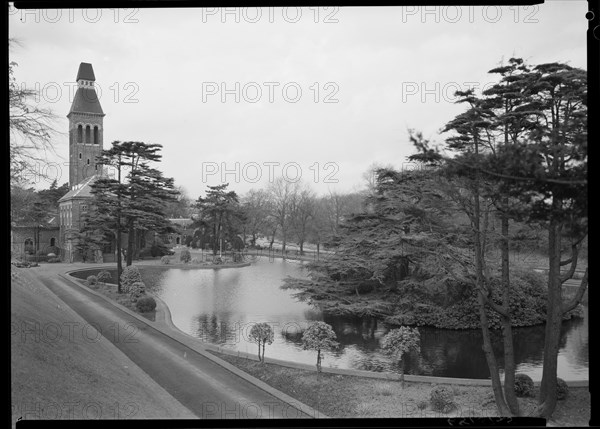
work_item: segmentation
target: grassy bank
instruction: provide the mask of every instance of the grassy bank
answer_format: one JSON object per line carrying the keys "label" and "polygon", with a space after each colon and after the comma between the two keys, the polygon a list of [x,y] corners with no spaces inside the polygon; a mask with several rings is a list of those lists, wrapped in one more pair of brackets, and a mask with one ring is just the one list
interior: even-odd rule
{"label": "grassy bank", "polygon": [[[406,383],[403,389],[400,382],[343,375],[327,374],[281,366],[267,363],[263,364],[252,360],[218,353],[214,354],[264,382],[331,417],[344,418],[375,418],[448,417],[463,416],[478,417],[497,416],[497,411],[490,386],[462,386],[450,385],[454,392],[455,409],[446,414],[433,410],[430,401],[430,395],[433,385],[428,383]],[[550,424],[559,426],[588,425],[590,417],[590,395],[587,388],[571,388],[567,399],[559,402],[552,420]],[[521,410],[524,416],[530,415],[537,404],[536,398],[519,398]]]}
{"label": "grassy bank", "polygon": [[33,276],[46,274],[13,268],[11,279],[11,402],[13,427],[18,417],[26,420],[103,419],[157,419],[196,418],[191,413],[102,336],[97,338],[97,332],[72,310],[35,280]]}

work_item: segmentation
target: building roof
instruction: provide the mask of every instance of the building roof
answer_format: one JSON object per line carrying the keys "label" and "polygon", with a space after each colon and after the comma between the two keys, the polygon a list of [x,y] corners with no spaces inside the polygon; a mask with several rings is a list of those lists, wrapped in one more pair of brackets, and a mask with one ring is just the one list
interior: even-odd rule
{"label": "building roof", "polygon": [[69,192],[59,199],[59,203],[69,200],[74,199],[78,199],[91,198],[94,196],[91,192],[91,184],[100,176],[94,175],[83,180],[78,184],[73,187]]}
{"label": "building roof", "polygon": [[87,113],[98,114],[104,116],[104,113],[102,109],[96,92],[93,87],[81,87],[77,89],[69,114],[74,112],[79,113]]}
{"label": "building roof", "polygon": [[180,226],[185,227],[190,226],[193,222],[193,220],[189,218],[176,218],[174,219],[169,219],[169,221]]}
{"label": "building roof", "polygon": [[95,81],[95,77],[93,69],[91,64],[82,62],[79,67],[76,80],[79,81],[80,79],[92,81]]}

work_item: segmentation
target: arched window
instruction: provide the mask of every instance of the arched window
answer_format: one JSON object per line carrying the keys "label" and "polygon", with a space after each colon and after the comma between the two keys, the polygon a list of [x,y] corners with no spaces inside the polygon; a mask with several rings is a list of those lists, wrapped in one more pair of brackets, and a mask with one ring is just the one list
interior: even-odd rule
{"label": "arched window", "polygon": [[93,137],[93,143],[95,144],[99,144],[99,131],[98,126],[94,126]]}
{"label": "arched window", "polygon": [[50,246],[55,246],[56,241],[54,237],[53,236],[50,240]]}
{"label": "arched window", "polygon": [[82,159],[82,153],[79,153],[79,159]]}
{"label": "arched window", "polygon": [[90,163],[89,157],[86,162],[88,166]]}
{"label": "arched window", "polygon": [[27,238],[24,242],[24,252],[29,253],[33,253],[34,249],[34,243],[32,238]]}
{"label": "arched window", "polygon": [[86,127],[85,134],[85,143],[90,143],[91,141],[91,128],[88,124]]}
{"label": "arched window", "polygon": [[77,141],[78,143],[82,143],[83,141],[83,129],[82,125],[78,125],[77,130]]}

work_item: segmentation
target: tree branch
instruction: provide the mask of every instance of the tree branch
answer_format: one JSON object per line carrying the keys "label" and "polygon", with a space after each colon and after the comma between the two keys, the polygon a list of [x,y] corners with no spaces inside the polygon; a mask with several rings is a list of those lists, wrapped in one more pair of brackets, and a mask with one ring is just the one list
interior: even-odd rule
{"label": "tree branch", "polygon": [[588,269],[586,266],[586,270],[575,296],[567,303],[562,305],[561,310],[563,315],[576,308],[578,304],[579,304],[588,285]]}

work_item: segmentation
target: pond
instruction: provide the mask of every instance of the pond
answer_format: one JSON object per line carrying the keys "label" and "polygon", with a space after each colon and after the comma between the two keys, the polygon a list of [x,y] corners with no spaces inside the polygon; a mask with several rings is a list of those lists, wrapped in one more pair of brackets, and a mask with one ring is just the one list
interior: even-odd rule
{"label": "pond", "polygon": [[[395,370],[392,364],[379,350],[380,340],[390,328],[373,318],[354,318],[329,315],[291,297],[293,292],[280,289],[282,279],[288,276],[303,276],[299,262],[260,258],[250,266],[242,268],[214,270],[193,270],[171,269],[163,271],[155,293],[169,306],[174,324],[184,332],[208,342],[243,352],[256,353],[258,346],[247,339],[253,323],[268,322],[275,330],[275,341],[265,349],[267,357],[311,364],[316,364],[316,352],[302,350],[301,335],[311,321],[322,320],[332,325],[341,345],[339,350],[325,354],[323,366],[381,371]],[[490,378],[481,344],[481,334],[479,330],[456,331],[431,328],[419,328],[421,339],[421,354],[407,358],[407,373],[462,378]],[[586,306],[584,318],[563,322],[558,361],[558,376],[566,380],[589,380],[589,344]],[[541,379],[544,332],[544,326],[514,329],[515,352],[518,372],[528,374],[535,380]],[[494,334],[494,342],[500,367],[503,363],[500,332]]]}

